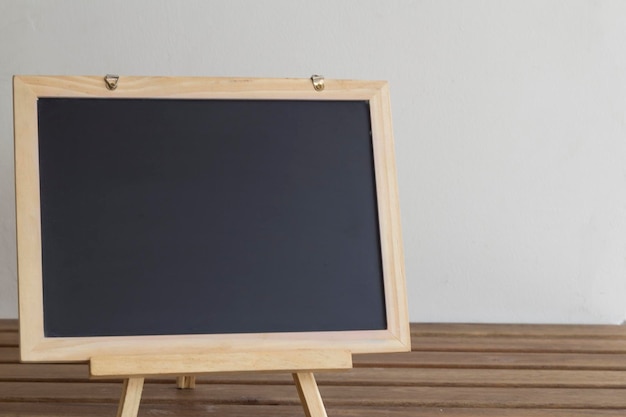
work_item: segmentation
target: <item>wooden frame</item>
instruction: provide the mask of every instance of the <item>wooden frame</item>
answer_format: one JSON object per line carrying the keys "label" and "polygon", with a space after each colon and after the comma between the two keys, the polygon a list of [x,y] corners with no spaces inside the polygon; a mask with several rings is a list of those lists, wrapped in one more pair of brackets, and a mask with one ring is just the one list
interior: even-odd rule
{"label": "wooden frame", "polygon": [[[107,89],[101,76],[14,76],[15,165],[20,335],[21,360],[26,361],[85,361],[95,356],[190,353],[210,349],[224,351],[267,351],[303,349],[344,349],[354,353],[410,351],[410,338],[395,161],[388,86],[386,82],[374,81],[326,80],[324,91],[316,91],[309,79],[269,79],[170,77],[121,77],[115,91]],[[370,107],[382,255],[387,323],[387,330],[331,332],[315,332],[209,335],[139,336],[49,338],[44,336],[38,150],[37,100],[41,97],[156,98],[316,100],[368,100]]]}

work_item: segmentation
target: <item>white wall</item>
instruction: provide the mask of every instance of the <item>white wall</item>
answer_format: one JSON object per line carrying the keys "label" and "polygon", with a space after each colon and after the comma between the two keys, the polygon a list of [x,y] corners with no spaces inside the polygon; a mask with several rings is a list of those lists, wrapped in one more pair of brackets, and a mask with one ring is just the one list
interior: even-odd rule
{"label": "white wall", "polygon": [[626,317],[626,24],[626,1],[442,1],[261,1],[20,1],[0,0],[0,317],[16,317],[16,290],[11,81],[12,74],[183,75],[279,77],[306,77],[319,72],[331,78],[386,79],[391,82],[411,321],[618,323]]}

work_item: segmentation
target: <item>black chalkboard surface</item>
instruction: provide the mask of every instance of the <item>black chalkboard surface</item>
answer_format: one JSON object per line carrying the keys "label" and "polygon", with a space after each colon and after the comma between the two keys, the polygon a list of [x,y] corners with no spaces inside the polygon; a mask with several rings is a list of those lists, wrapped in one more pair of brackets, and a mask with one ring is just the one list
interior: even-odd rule
{"label": "black chalkboard surface", "polygon": [[368,102],[358,101],[111,99],[42,98],[38,102],[39,145],[45,336],[52,337],[363,330],[386,329],[386,321]]}
{"label": "black chalkboard surface", "polygon": [[15,76],[14,85],[16,199],[21,360],[32,361],[82,361],[119,355],[173,354],[213,350],[258,352],[267,350],[334,349],[353,353],[407,351],[410,347],[397,186],[387,82],[376,81],[326,80],[323,89],[309,80],[182,77],[123,77],[113,86],[110,78],[67,76]]}

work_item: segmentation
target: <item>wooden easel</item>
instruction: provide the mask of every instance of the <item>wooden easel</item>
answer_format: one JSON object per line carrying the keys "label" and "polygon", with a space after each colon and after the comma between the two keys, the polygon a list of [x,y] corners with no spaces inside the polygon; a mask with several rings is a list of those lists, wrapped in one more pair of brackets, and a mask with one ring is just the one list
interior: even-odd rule
{"label": "wooden easel", "polygon": [[326,412],[313,372],[327,370],[343,370],[352,368],[352,359],[351,352],[346,350],[295,350],[291,351],[197,353],[168,355],[134,355],[94,357],[90,361],[90,377],[95,378],[124,378],[124,384],[116,417],[137,417],[145,377],[157,375],[185,375],[177,377],[177,386],[181,389],[190,389],[195,387],[195,375],[207,373],[253,371],[282,371],[291,372],[302,404],[307,417],[327,417]]}

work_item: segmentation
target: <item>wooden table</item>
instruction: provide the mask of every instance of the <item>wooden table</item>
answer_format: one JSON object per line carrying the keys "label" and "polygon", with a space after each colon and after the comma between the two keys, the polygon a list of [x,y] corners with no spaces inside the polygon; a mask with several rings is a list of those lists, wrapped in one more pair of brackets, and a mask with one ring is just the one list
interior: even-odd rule
{"label": "wooden table", "polygon": [[[471,324],[412,324],[413,352],[400,354],[355,355],[355,370],[318,374],[317,379],[330,417],[387,417],[463,416],[539,417],[626,416],[626,326],[489,325]],[[89,381],[87,364],[19,364],[17,320],[0,320],[0,416],[68,416],[115,416],[121,385],[120,381]],[[290,374],[262,374],[240,373],[199,377],[195,390],[176,390],[174,378],[148,379],[139,412],[139,416],[228,416],[304,416]]]}

